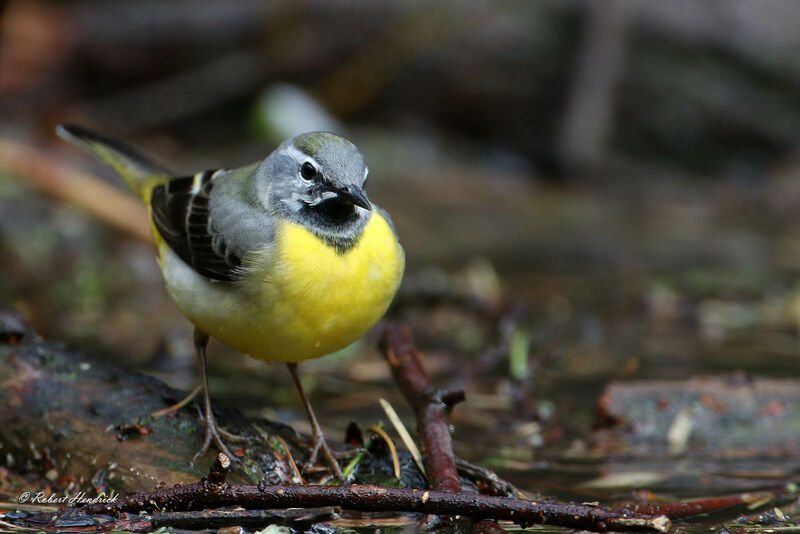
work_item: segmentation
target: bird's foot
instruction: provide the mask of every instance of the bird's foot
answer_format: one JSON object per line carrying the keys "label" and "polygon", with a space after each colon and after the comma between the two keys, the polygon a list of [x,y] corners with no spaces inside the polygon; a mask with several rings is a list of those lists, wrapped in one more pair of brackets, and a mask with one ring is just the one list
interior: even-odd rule
{"label": "bird's foot", "polygon": [[313,436],[311,452],[307,461],[303,467],[303,473],[314,465],[320,452],[327,462],[335,475],[342,483],[346,482],[340,466],[336,458],[337,454],[330,449],[322,433],[318,433]]}
{"label": "bird's foot", "polygon": [[213,440],[219,451],[225,454],[230,460],[235,462],[238,458],[235,454],[231,452],[224,440],[235,442],[244,442],[249,441],[249,438],[231,433],[219,427],[212,413],[208,413],[205,417],[201,413],[199,416],[206,428],[206,434],[203,445],[193,457],[192,462],[193,463],[207,452],[210,445]]}

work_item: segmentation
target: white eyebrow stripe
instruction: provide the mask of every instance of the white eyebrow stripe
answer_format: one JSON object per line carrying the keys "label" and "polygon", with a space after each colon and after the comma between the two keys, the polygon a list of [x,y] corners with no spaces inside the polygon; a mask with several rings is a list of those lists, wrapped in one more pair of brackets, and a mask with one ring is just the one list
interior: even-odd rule
{"label": "white eyebrow stripe", "polygon": [[306,154],[292,145],[289,145],[287,149],[287,153],[293,157],[293,158],[301,163],[307,161],[313,163],[318,170],[320,166],[316,160],[312,157]]}

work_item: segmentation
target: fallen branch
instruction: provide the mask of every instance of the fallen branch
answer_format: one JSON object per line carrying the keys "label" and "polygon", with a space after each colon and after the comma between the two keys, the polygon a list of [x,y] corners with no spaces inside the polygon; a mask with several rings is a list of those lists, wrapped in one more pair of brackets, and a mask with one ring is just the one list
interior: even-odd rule
{"label": "fallen branch", "polygon": [[506,480],[501,479],[497,474],[490,470],[470,463],[460,458],[456,458],[456,465],[461,476],[468,480],[474,481],[480,489],[482,493],[486,494],[502,496],[514,496],[520,498],[525,498],[521,491]]}
{"label": "fallen branch", "polygon": [[[396,382],[407,400],[415,411],[417,419],[417,428],[423,447],[423,456],[427,475],[437,490],[458,492],[462,489],[458,477],[449,432],[446,409],[463,399],[463,393],[449,394],[436,388],[420,364],[419,356],[408,328],[392,323],[387,326],[381,343],[381,347],[390,365]],[[446,396],[450,400],[450,404],[445,403]]]}
{"label": "fallen branch", "polygon": [[[385,330],[381,347],[391,367],[399,387],[416,412],[418,421],[418,431],[421,437],[426,469],[432,489],[448,491],[448,487],[460,489],[459,477],[454,470],[457,461],[453,456],[448,424],[446,418],[448,410],[454,404],[447,399],[463,400],[463,392],[447,393],[436,389],[421,364],[421,355],[415,346],[409,328],[390,323]],[[718,511],[730,507],[755,504],[769,498],[773,494],[761,492],[664,504],[639,504],[626,507],[626,511],[651,517],[660,516],[679,518]],[[484,527],[489,531],[500,527],[495,523],[491,525],[485,521],[473,527]],[[427,451],[436,451],[434,456]]]}
{"label": "fallen branch", "polygon": [[595,507],[536,502],[522,499],[428,490],[391,488],[366,485],[342,486],[277,486],[241,484],[230,484],[220,480],[220,475],[227,472],[224,454],[220,456],[208,475],[198,483],[130,495],[114,502],[91,505],[78,509],[78,513],[87,515],[174,511],[240,506],[247,509],[312,508],[335,506],[348,510],[375,512],[412,512],[441,515],[460,515],[480,519],[509,520],[523,526],[534,524],[547,524],[587,530],[646,531],[665,532],[669,527],[669,520],[664,517],[647,517],[628,512],[619,513]]}
{"label": "fallen branch", "polygon": [[[403,394],[416,412],[418,433],[422,441],[423,457],[429,488],[445,492],[462,492],[461,482],[458,474],[450,436],[448,413],[452,406],[464,399],[464,392],[444,392],[436,388],[420,363],[421,356],[414,344],[410,329],[391,322],[386,328],[381,343],[381,347]],[[468,530],[475,532],[506,532],[496,522],[485,519],[466,526]],[[427,517],[422,524],[429,524]]]}
{"label": "fallen branch", "polygon": [[656,504],[636,504],[625,507],[631,512],[648,515],[662,514],[670,518],[674,519],[715,512],[737,506],[751,506],[768,502],[775,498],[775,494],[770,492],[756,492],[734,495],[696,499],[674,503]]}

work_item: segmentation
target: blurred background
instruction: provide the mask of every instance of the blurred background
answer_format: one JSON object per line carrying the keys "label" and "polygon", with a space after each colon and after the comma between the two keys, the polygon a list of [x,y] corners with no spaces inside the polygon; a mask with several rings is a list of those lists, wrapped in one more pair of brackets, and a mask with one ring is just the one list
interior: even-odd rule
{"label": "blurred background", "polygon": [[[60,175],[63,168],[92,174],[122,192],[121,179],[53,134],[57,122],[77,122],[126,141],[180,174],[262,160],[284,137],[320,128],[345,134],[363,150],[370,168],[369,196],[392,214],[409,260],[403,287],[390,316],[410,322],[432,373],[443,387],[465,387],[468,401],[454,412],[456,451],[470,459],[509,469],[522,466],[512,477],[523,487],[541,487],[531,472],[549,450],[586,450],[597,400],[609,380],[744,372],[775,377],[798,377],[800,302],[800,3],[787,0],[649,1],[416,1],[106,0],[63,1],[9,0],[0,4],[0,300],[21,312],[42,336],[149,373],[188,391],[197,383],[190,327],[167,297],[146,236],[119,228],[142,228],[141,211],[127,211],[113,193]],[[408,415],[376,348],[374,333],[344,352],[303,365],[317,410],[332,436],[340,437],[350,419],[367,426],[383,416],[375,400],[382,395]],[[210,358],[213,397],[303,427],[304,417],[284,368],[256,362],[213,343]],[[94,214],[100,206],[112,211],[118,226]]]}

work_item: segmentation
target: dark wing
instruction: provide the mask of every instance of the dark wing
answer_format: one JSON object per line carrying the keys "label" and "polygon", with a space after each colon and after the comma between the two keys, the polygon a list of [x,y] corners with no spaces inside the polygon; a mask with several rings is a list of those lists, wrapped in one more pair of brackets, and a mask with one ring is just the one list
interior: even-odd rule
{"label": "dark wing", "polygon": [[151,199],[152,213],[154,224],[165,241],[180,258],[199,273],[211,279],[223,281],[232,281],[239,278],[240,257],[229,249],[222,236],[214,231],[211,223],[210,194],[214,186],[214,178],[220,171],[206,171],[193,176],[174,178],[165,184],[154,188]]}

